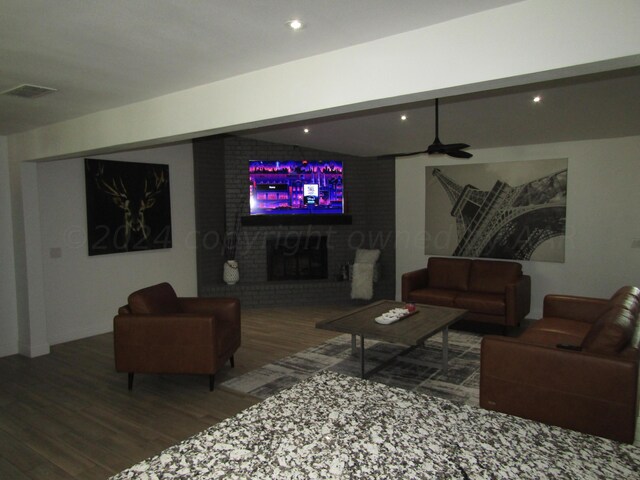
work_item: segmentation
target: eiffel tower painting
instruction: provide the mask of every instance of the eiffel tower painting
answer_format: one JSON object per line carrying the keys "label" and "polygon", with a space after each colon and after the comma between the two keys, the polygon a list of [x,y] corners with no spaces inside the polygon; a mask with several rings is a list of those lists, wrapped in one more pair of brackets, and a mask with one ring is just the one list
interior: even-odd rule
{"label": "eiffel tower painting", "polygon": [[[536,256],[535,260],[564,262],[564,240],[566,220],[567,174],[567,159],[561,159],[457,166],[427,167],[426,220],[425,253],[470,257],[483,257],[522,260],[530,260],[538,248],[546,244]],[[450,240],[446,246],[438,245],[438,232],[442,233],[443,226],[434,225],[429,218],[437,216],[434,209],[449,209],[450,232],[455,231],[457,246]],[[480,186],[462,181],[472,179]]]}

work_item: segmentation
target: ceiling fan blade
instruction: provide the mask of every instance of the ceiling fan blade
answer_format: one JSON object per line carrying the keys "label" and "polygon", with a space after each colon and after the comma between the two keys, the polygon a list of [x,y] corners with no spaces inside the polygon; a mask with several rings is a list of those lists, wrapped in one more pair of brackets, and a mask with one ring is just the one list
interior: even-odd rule
{"label": "ceiling fan blade", "polygon": [[450,150],[444,153],[447,153],[445,154],[452,157],[459,158],[467,159],[472,157],[473,156],[471,153],[460,150]]}
{"label": "ceiling fan blade", "polygon": [[394,153],[389,155],[389,156],[398,157],[412,156],[415,155],[427,153],[427,152],[423,150],[423,151],[412,152],[408,153]]}
{"label": "ceiling fan blade", "polygon": [[444,144],[443,147],[448,150],[460,150],[471,147],[470,146],[470,145],[463,143],[456,143],[452,144]]}

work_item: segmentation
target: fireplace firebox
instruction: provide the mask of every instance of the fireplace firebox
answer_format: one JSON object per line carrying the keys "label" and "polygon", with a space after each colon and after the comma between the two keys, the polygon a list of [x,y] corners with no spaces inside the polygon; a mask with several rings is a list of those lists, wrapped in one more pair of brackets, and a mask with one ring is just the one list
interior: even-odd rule
{"label": "fireplace firebox", "polygon": [[267,260],[267,277],[269,281],[328,279],[327,241],[327,237],[318,235],[306,236],[290,235],[267,238],[266,242]]}

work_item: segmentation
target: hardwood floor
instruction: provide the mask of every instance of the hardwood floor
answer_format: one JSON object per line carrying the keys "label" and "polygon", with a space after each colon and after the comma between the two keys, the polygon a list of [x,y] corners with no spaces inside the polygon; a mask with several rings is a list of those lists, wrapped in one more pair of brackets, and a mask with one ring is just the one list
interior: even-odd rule
{"label": "hardwood floor", "polygon": [[[187,438],[256,403],[257,399],[222,388],[218,385],[227,379],[320,343],[337,333],[314,329],[315,321],[339,315],[354,307],[345,305],[316,307],[287,307],[263,309],[244,309],[242,313],[242,345],[235,357],[235,368],[225,367],[216,376],[216,389],[211,393],[208,388],[208,377],[191,375],[136,375],[133,392],[127,390],[127,374],[115,372],[112,334],[105,334],[51,347],[51,354],[33,359],[17,356],[0,358],[0,479],[104,479]],[[640,420],[637,437],[636,445],[640,445]]]}
{"label": "hardwood floor", "polygon": [[227,379],[322,342],[337,333],[314,329],[315,321],[343,313],[353,307],[345,305],[315,307],[287,307],[263,309],[244,309],[242,313],[242,345],[235,357],[235,368],[225,367],[216,376],[216,390],[209,392],[207,376],[175,375],[136,375],[132,392],[127,391],[127,374],[114,372],[113,335],[106,334],[54,346],[49,355],[31,359],[16,355],[0,359],[0,478],[16,480],[27,479],[104,479],[256,403],[257,399],[218,387]]}

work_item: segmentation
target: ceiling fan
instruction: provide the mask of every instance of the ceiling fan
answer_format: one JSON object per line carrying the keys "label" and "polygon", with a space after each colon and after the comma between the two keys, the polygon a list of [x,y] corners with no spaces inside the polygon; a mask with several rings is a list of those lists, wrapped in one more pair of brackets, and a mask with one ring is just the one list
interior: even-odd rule
{"label": "ceiling fan", "polygon": [[462,150],[471,146],[465,143],[443,144],[439,138],[439,99],[435,99],[435,114],[436,124],[435,122],[436,134],[433,143],[424,151],[415,152],[396,155],[397,156],[408,156],[422,153],[433,154],[445,154],[457,158],[467,159],[472,157],[472,154]]}

